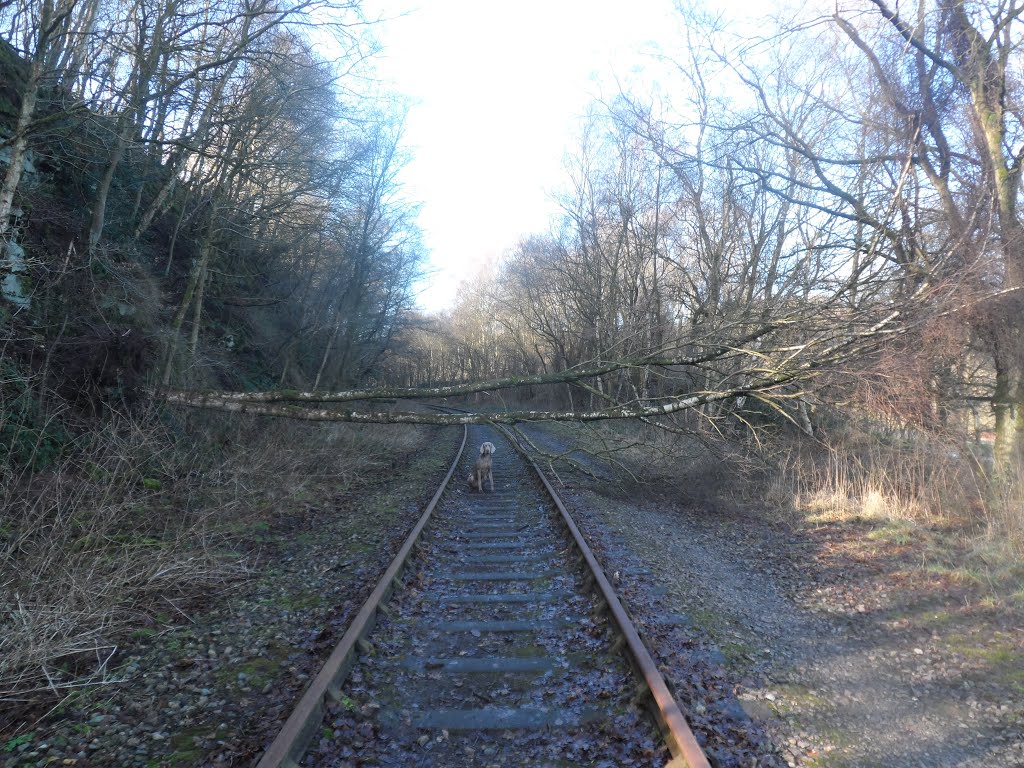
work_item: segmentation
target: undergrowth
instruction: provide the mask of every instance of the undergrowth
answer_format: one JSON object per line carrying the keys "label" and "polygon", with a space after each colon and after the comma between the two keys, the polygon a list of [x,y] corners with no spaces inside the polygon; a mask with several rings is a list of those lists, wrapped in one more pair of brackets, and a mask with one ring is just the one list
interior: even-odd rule
{"label": "undergrowth", "polygon": [[67,446],[43,473],[24,466],[0,491],[0,712],[0,730],[30,709],[53,705],[78,689],[115,681],[113,659],[122,640],[216,591],[221,591],[251,573],[269,525],[305,525],[311,509],[323,508],[333,494],[349,493],[374,474],[390,471],[397,457],[418,447],[423,433],[413,429],[296,424],[249,417],[223,417],[202,413],[180,414],[151,409],[113,413],[100,429]]}
{"label": "undergrowth", "polygon": [[865,546],[914,547],[922,567],[952,580],[975,585],[1024,606],[1024,475],[996,482],[989,473],[990,448],[964,439],[963,435],[930,433],[922,430],[887,430],[870,420],[846,417],[813,438],[787,430],[759,430],[756,434],[737,430],[659,428],[645,423],[613,423],[546,426],[546,430],[564,435],[566,446],[583,450],[541,455],[557,469],[566,458],[615,470],[621,491],[633,495],[646,489],[662,498],[669,497],[683,504],[723,510],[742,504],[749,512],[770,516],[787,525],[818,525],[830,523],[866,523],[863,536]]}
{"label": "undergrowth", "polygon": [[924,568],[943,572],[947,577],[1010,595],[1024,583],[1024,477],[995,481],[986,467],[985,447],[952,435],[939,435],[918,431],[894,433],[849,424],[841,433],[821,436],[816,441],[781,439],[772,441],[773,454],[762,487],[769,509],[785,518],[808,524],[860,521],[874,524],[867,539],[901,546],[916,545]]}

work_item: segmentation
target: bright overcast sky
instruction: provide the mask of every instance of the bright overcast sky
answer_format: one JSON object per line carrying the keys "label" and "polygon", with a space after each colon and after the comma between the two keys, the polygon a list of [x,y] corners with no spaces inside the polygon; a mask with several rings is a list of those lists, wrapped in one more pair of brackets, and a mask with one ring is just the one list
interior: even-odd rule
{"label": "bright overcast sky", "polygon": [[374,30],[385,51],[377,61],[379,75],[412,101],[404,138],[414,157],[402,176],[408,198],[422,202],[420,221],[434,274],[419,300],[431,311],[451,304],[460,280],[473,275],[482,260],[494,261],[527,233],[546,231],[555,208],[549,194],[563,183],[563,158],[572,145],[580,117],[594,98],[616,94],[616,80],[632,81],[657,42],[670,51],[679,22],[671,0],[365,0],[366,15],[390,18]]}
{"label": "bright overcast sky", "polygon": [[408,198],[422,202],[420,224],[430,256],[429,268],[436,271],[419,300],[426,309],[439,309],[451,303],[460,280],[473,274],[481,260],[495,260],[525,234],[546,230],[555,209],[548,194],[562,183],[563,159],[583,110],[598,95],[614,93],[614,76],[625,77],[642,60],[639,51],[676,21],[671,0],[379,0],[365,0],[367,16],[379,14],[390,19],[374,30],[384,49],[376,64],[379,74],[413,102],[406,124],[405,142],[414,155],[402,178]]}

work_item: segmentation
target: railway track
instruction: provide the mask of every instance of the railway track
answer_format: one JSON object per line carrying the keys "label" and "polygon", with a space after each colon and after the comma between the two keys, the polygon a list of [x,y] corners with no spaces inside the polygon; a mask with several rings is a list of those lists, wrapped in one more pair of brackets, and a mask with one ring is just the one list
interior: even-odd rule
{"label": "railway track", "polygon": [[[490,426],[469,426],[461,454],[406,543],[324,667],[257,766],[436,766],[440,768],[504,766],[685,766],[705,768],[708,763],[603,573],[551,486],[501,432]],[[481,442],[494,442],[495,492],[473,493],[465,482]]]}

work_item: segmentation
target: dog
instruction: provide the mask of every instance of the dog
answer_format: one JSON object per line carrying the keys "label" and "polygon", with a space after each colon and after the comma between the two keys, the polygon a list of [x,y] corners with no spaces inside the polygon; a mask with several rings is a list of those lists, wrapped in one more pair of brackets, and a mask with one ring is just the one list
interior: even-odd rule
{"label": "dog", "polygon": [[483,492],[483,487],[485,478],[487,479],[490,491],[494,492],[494,485],[492,467],[492,456],[495,451],[495,446],[490,442],[484,442],[480,447],[480,454],[475,463],[472,471],[468,478],[468,481],[471,488],[475,486],[478,492]]}

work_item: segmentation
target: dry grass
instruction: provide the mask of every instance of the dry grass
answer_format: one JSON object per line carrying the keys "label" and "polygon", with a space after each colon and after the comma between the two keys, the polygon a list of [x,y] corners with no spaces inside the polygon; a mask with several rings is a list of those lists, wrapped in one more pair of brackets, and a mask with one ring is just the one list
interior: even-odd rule
{"label": "dry grass", "polygon": [[146,472],[168,466],[174,454],[167,437],[144,427],[144,422],[117,416],[101,433],[79,446],[45,473],[9,484],[3,493],[0,517],[0,702],[31,703],[42,694],[64,694],[70,689],[111,679],[108,664],[121,633],[141,620],[154,600],[180,597],[237,575],[242,564],[217,556],[208,519],[198,514],[154,513],[150,503],[160,497],[153,489],[160,484]]}
{"label": "dry grass", "polygon": [[77,688],[112,681],[115,650],[131,628],[150,625],[157,614],[183,615],[190,601],[245,578],[254,561],[244,540],[253,523],[282,517],[301,522],[302,508],[325,504],[331,493],[348,491],[375,473],[391,467],[397,456],[416,447],[423,436],[415,430],[299,425],[242,418],[223,419],[203,414],[161,414],[156,411],[134,416],[115,415],[101,432],[78,444],[45,474],[23,475],[0,490],[0,710],[11,711],[54,702]]}
{"label": "dry grass", "polygon": [[815,443],[804,440],[777,440],[772,446],[774,465],[767,489],[768,500],[777,508],[817,516],[822,519],[847,519],[853,517],[884,520],[938,520],[949,522],[971,520],[983,508],[984,488],[976,470],[977,465],[963,446],[931,435],[894,436],[883,433],[849,430],[840,436]]}
{"label": "dry grass", "polygon": [[962,435],[943,435],[912,429],[888,430],[874,421],[846,416],[828,433],[815,440],[792,434],[733,435],[731,441],[712,434],[669,432],[637,423],[572,427],[594,454],[617,462],[632,479],[655,488],[673,488],[676,499],[689,503],[730,506],[738,501],[793,523],[865,521],[875,524],[874,540],[913,541],[925,550],[924,565],[933,559],[975,583],[990,585],[1001,592],[1017,590],[1024,596],[1024,467],[1018,478],[997,483],[990,478],[985,447],[967,442]]}
{"label": "dry grass", "polygon": [[999,561],[1010,561],[1021,573],[1021,602],[1024,602],[1024,530],[1024,467],[1019,467],[1015,477],[989,483],[985,507],[986,533],[982,557],[993,557]]}
{"label": "dry grass", "polygon": [[922,552],[921,565],[928,569],[940,562],[948,575],[990,588],[994,594],[1008,594],[1021,589],[1024,546],[1024,476],[1011,482],[993,482],[976,456],[976,448],[960,440],[923,433],[901,434],[898,439],[886,433],[850,430],[823,443],[777,441],[774,446],[776,459],[774,469],[768,473],[765,496],[771,507],[782,516],[814,524],[821,522],[868,521],[876,524],[875,539],[889,538],[897,543],[915,543]]}

